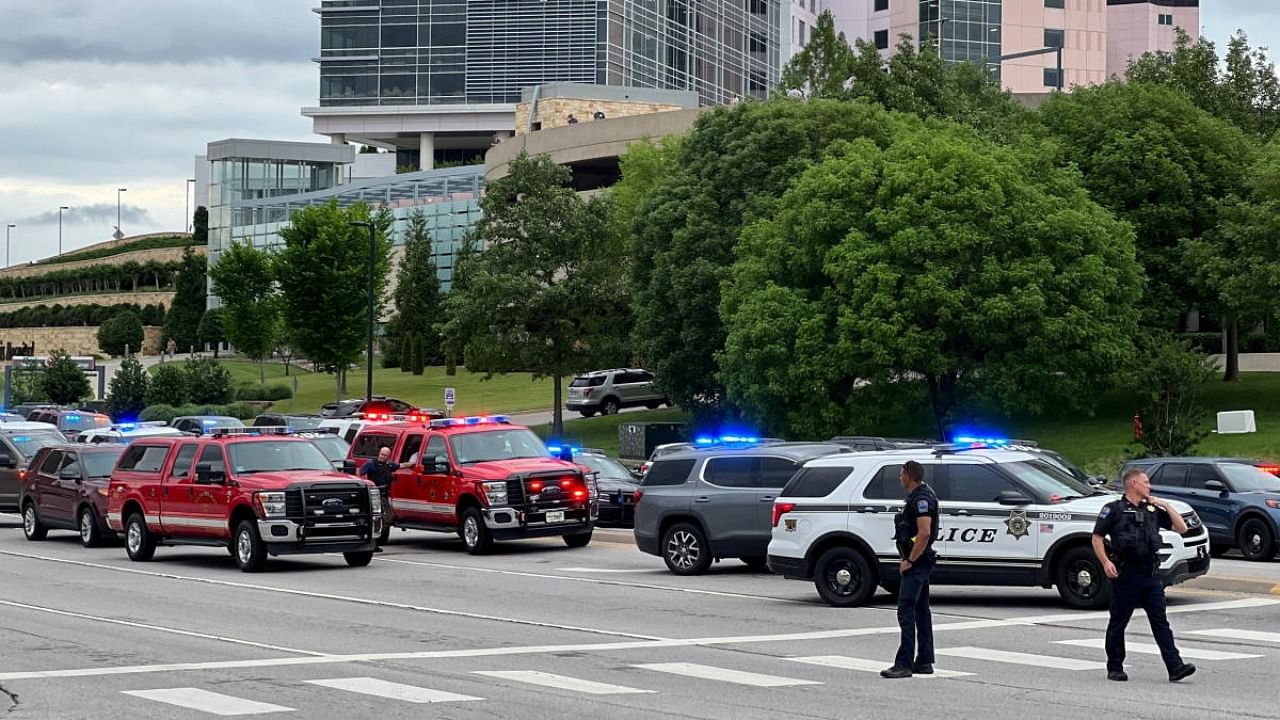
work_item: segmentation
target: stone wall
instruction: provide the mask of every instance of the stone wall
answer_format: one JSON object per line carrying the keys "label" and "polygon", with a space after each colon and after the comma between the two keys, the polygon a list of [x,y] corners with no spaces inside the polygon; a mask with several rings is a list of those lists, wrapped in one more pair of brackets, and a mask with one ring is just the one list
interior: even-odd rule
{"label": "stone wall", "polygon": [[[171,247],[145,250],[138,250],[108,257],[79,261],[48,264],[18,265],[0,269],[0,277],[28,277],[58,271],[101,265],[117,265],[132,261],[140,263],[151,261],[168,262],[181,260],[185,247]],[[195,254],[202,257],[207,255],[207,245],[192,246]]]}
{"label": "stone wall", "polygon": [[175,295],[174,291],[153,292],[128,292],[54,296],[38,298],[26,301],[0,303],[0,312],[11,312],[26,307],[60,304],[64,306],[84,304],[109,306],[124,303],[133,303],[142,306],[149,304],[162,303],[167,311],[171,306]]}
{"label": "stone wall", "polygon": [[[72,355],[92,355],[100,353],[97,337],[98,326],[72,326],[70,327],[48,327],[8,328],[0,329],[0,349],[7,345],[20,346],[24,344],[34,345],[36,355],[45,355],[53,350],[62,349]],[[146,326],[144,330],[144,339],[143,354],[158,355],[162,344],[162,327]]]}
{"label": "stone wall", "polygon": [[[593,114],[598,110],[605,113],[606,119],[680,110],[685,108],[677,104],[654,102],[619,101],[556,97],[539,99],[534,122],[541,122],[542,130],[568,125],[568,115],[573,114],[580,124],[592,122]],[[524,134],[528,127],[530,103],[522,102],[516,105],[516,134]]]}

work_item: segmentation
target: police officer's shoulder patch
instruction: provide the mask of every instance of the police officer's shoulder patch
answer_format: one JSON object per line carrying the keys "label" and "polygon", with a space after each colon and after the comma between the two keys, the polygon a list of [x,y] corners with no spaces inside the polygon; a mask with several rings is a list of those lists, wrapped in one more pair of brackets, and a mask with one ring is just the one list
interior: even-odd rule
{"label": "police officer's shoulder patch", "polygon": [[922,498],[917,500],[917,511],[921,513],[927,513],[930,509],[930,505],[928,499]]}
{"label": "police officer's shoulder patch", "polygon": [[1111,506],[1108,504],[1102,508],[1100,514],[1100,518],[1106,519],[1111,513]]}

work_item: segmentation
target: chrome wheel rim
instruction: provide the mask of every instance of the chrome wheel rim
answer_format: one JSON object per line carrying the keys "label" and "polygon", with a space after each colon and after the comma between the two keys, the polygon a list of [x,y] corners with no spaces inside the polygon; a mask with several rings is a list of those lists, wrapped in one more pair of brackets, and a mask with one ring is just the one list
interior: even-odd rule
{"label": "chrome wheel rim", "polygon": [[127,546],[130,553],[136,554],[139,550],[142,544],[142,530],[138,522],[130,522],[127,533]]}
{"label": "chrome wheel rim", "polygon": [[474,516],[469,516],[464,522],[463,531],[464,529],[464,541],[468,547],[477,547],[479,538],[479,530],[476,522]]}
{"label": "chrome wheel rim", "polygon": [[699,544],[693,534],[687,531],[680,531],[673,534],[668,544],[668,555],[673,565],[686,570],[695,566],[701,555]]}
{"label": "chrome wheel rim", "polygon": [[248,564],[252,556],[253,550],[252,541],[247,531],[241,531],[237,536],[237,558],[241,564]]}
{"label": "chrome wheel rim", "polygon": [[36,524],[36,518],[34,508],[28,504],[23,514],[23,524],[24,532],[29,536],[34,535]]}
{"label": "chrome wheel rim", "polygon": [[90,512],[86,510],[81,513],[80,520],[80,535],[82,542],[87,544],[92,537],[93,531],[92,518]]}
{"label": "chrome wheel rim", "polygon": [[1100,587],[1089,561],[1080,561],[1073,564],[1068,573],[1070,591],[1075,595],[1083,599],[1091,599],[1099,592]]}
{"label": "chrome wheel rim", "polygon": [[862,583],[861,574],[852,562],[846,559],[841,559],[832,564],[825,576],[827,586],[831,592],[840,597],[852,596]]}

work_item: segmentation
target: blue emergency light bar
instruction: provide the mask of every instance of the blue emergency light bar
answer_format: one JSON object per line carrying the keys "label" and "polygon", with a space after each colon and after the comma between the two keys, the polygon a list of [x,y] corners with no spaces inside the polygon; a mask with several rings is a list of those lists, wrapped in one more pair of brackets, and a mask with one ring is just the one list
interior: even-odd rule
{"label": "blue emergency light bar", "polygon": [[488,416],[471,416],[460,418],[451,418],[435,419],[430,421],[430,427],[435,427],[439,428],[466,425],[497,424],[509,424],[510,420],[508,415],[492,415]]}
{"label": "blue emergency light bar", "polygon": [[730,445],[754,445],[760,443],[760,439],[755,436],[733,435],[722,435],[717,437],[705,436],[697,436],[694,441],[695,446],[702,447],[708,447]]}

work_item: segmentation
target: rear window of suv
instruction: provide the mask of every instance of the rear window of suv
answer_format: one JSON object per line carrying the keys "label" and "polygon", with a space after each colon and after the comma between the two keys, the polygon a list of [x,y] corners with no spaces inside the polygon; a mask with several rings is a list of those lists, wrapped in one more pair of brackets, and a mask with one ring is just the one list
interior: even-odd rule
{"label": "rear window of suv", "polygon": [[602,376],[588,377],[576,377],[571,383],[570,387],[595,387],[602,386],[606,380],[606,376],[600,375]]}
{"label": "rear window of suv", "polygon": [[844,467],[816,467],[801,469],[787,484],[781,493],[782,497],[824,497],[832,493],[851,473],[852,468]]}
{"label": "rear window of suv", "polygon": [[669,460],[655,462],[649,469],[643,478],[642,485],[646,487],[679,485],[685,482],[694,466],[696,460],[688,459],[686,460]]}

